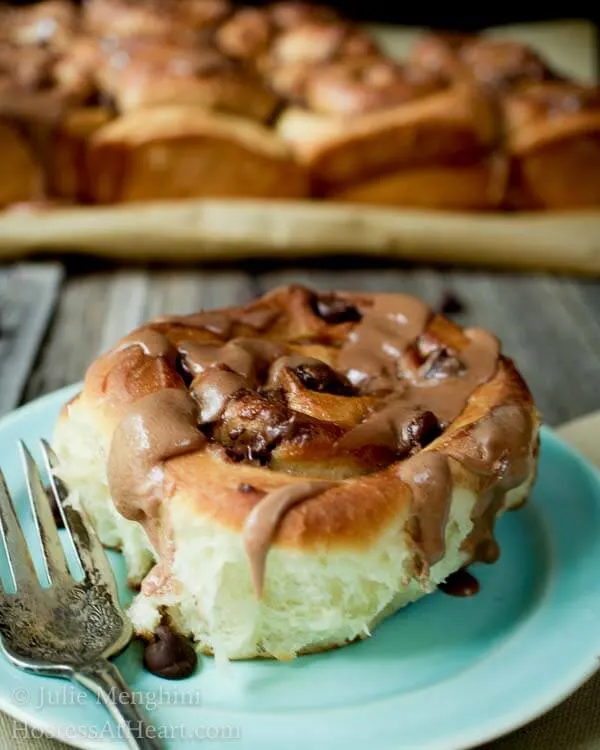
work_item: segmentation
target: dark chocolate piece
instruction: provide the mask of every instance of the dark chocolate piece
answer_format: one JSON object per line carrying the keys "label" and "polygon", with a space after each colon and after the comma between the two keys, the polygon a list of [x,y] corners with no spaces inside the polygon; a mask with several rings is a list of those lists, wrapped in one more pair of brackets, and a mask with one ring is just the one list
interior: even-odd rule
{"label": "dark chocolate piece", "polygon": [[425,447],[441,435],[442,431],[440,424],[436,416],[430,411],[424,411],[411,419],[402,429],[402,442],[410,446],[413,451],[416,448],[418,450]]}
{"label": "dark chocolate piece", "polygon": [[144,652],[144,665],[149,671],[158,676],[168,679],[184,679],[193,673],[197,664],[197,654],[189,640],[176,632],[168,625],[162,624],[155,629],[155,640],[147,645]]}
{"label": "dark chocolate piece", "polygon": [[451,596],[460,597],[469,597],[478,593],[480,589],[479,583],[475,577],[465,569],[461,569],[450,575],[444,582],[439,585],[440,590]]}
{"label": "dark chocolate piece", "polygon": [[333,395],[348,396],[354,395],[355,391],[353,387],[346,377],[336,372],[328,365],[324,362],[318,363],[303,363],[291,369],[306,388],[312,391],[323,393],[328,393]]}
{"label": "dark chocolate piece", "polygon": [[190,387],[193,379],[193,375],[187,365],[183,354],[180,352],[176,355],[175,366],[176,371],[182,379],[186,387]]}
{"label": "dark chocolate piece", "polygon": [[316,294],[311,303],[312,308],[315,313],[329,324],[337,324],[349,322],[360,322],[363,316],[359,310],[353,305],[343,300],[332,295],[328,296],[318,296]]}
{"label": "dark chocolate piece", "polygon": [[452,291],[446,291],[443,295],[439,305],[439,309],[441,313],[447,316],[457,315],[465,312],[467,308],[466,305],[462,299]]}

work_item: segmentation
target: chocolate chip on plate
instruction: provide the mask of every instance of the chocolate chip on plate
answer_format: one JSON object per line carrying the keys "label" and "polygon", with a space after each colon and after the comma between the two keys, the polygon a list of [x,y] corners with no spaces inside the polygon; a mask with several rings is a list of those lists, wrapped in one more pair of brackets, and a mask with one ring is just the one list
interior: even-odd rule
{"label": "chocolate chip on plate", "polygon": [[162,624],[155,629],[155,640],[147,645],[144,652],[144,665],[149,671],[158,676],[168,679],[183,679],[192,674],[197,664],[197,654],[189,640],[176,632],[168,625]]}

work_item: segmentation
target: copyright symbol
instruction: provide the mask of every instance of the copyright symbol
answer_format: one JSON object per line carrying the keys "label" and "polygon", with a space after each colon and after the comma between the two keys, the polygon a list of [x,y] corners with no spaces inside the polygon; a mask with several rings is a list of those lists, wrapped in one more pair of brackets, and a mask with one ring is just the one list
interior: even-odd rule
{"label": "copyright symbol", "polygon": [[24,705],[30,703],[30,696],[28,688],[20,687],[22,688],[16,688],[12,693],[12,697],[14,702],[18,705]]}

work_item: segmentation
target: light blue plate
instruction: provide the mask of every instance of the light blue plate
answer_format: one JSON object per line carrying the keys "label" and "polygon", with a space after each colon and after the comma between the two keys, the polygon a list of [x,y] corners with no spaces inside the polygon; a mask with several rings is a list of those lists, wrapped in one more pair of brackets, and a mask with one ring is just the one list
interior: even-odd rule
{"label": "light blue plate", "polygon": [[[600,484],[598,474],[582,459],[547,430],[543,434],[540,475],[532,500],[523,510],[503,517],[497,529],[503,555],[497,565],[475,569],[482,591],[471,599],[453,598],[438,592],[405,609],[383,624],[370,640],[325,654],[300,658],[290,663],[259,662],[233,663],[223,670],[207,657],[194,677],[182,682],[163,681],[142,670],[140,647],[132,646],[117,660],[139,701],[144,700],[155,725],[169,748],[207,746],[214,750],[319,750],[325,747],[332,750],[455,750],[474,746],[524,724],[565,698],[599,667],[600,643]],[[124,748],[104,710],[92,698],[62,681],[26,675],[0,659],[0,708],[18,719],[83,748]],[[15,442],[22,437],[33,448],[40,436],[49,436],[59,408],[74,391],[65,389],[22,408],[0,422],[0,464],[18,498],[24,498]],[[110,553],[120,581],[124,582],[124,568],[118,555]]]}

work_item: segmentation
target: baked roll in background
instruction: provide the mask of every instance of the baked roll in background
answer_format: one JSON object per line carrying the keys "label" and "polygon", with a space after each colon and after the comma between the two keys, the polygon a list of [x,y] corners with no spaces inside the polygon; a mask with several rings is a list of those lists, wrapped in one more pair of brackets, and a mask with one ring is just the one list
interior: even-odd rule
{"label": "baked roll in background", "polygon": [[512,41],[489,39],[470,34],[430,33],[423,36],[413,47],[409,59],[412,64],[423,67],[427,71],[441,75],[453,80],[466,80],[474,82],[486,88],[492,94],[500,90],[524,82],[537,82],[555,79],[559,76],[537,52],[527,45]]}
{"label": "baked roll in background", "polygon": [[264,197],[299,198],[308,195],[309,185],[305,171],[294,159],[289,149],[266,128],[247,119],[215,115],[196,107],[166,106],[152,110],[152,116],[144,109],[136,110],[120,117],[95,132],[88,146],[89,187],[92,200],[97,203],[133,202],[147,200],[198,197]]}
{"label": "baked roll in background", "polygon": [[[392,60],[371,32],[328,7],[293,0],[246,8],[225,0],[89,0],[79,7],[62,0],[47,0],[27,8],[0,7],[0,115],[8,136],[0,146],[0,156],[10,168],[1,178],[0,205],[41,200],[86,203],[216,197],[304,198],[365,204],[467,211],[532,210],[559,211],[599,206],[600,187],[594,115],[596,90],[567,80],[533,49],[516,41],[492,39],[483,35],[428,32],[417,42],[405,61]],[[274,179],[282,162],[269,157],[265,176],[248,179],[248,165],[265,165],[265,152],[276,152],[296,162],[290,187]],[[98,146],[127,131],[119,146],[128,176],[116,179],[115,167],[98,162]],[[234,129],[257,134],[251,141],[244,137],[244,159],[236,148],[222,148],[232,137],[231,115],[240,119]],[[213,139],[220,123],[217,153],[223,161],[207,160],[206,140],[198,135],[209,119]],[[560,83],[582,104],[542,105],[543,96],[555,100]],[[177,117],[177,138],[162,135],[175,107],[188,114]],[[160,182],[149,177],[148,164],[139,152],[158,154],[150,172],[168,176]],[[175,161],[170,167],[156,166],[173,152]],[[188,167],[181,158],[184,141],[186,158],[196,166]],[[108,183],[138,187],[105,189]],[[536,120],[525,127],[523,117]],[[131,122],[141,131],[134,137]]]}
{"label": "baked roll in background", "polygon": [[333,64],[318,71],[305,87],[305,108],[291,108],[282,114],[276,126],[281,137],[292,145],[298,158],[311,173],[317,191],[328,198],[395,205],[428,206],[434,201],[438,207],[471,208],[491,208],[499,205],[503,196],[506,170],[494,150],[499,135],[495,109],[484,94],[471,84],[452,84],[437,75],[379,58]]}
{"label": "baked roll in background", "polygon": [[600,205],[600,91],[594,87],[583,87],[564,80],[524,85],[506,94],[502,100],[506,132],[506,148],[511,160],[511,177],[508,201],[510,206],[517,209],[550,209],[592,207]]}
{"label": "baked roll in background", "polygon": [[233,7],[229,0],[87,0],[83,5],[83,26],[89,33],[97,37],[128,39],[153,39],[178,43],[191,44],[202,41],[210,35],[218,24],[232,12]]}
{"label": "baked roll in background", "polygon": [[478,329],[463,330],[411,296],[389,294],[318,294],[300,286],[279,288],[245,306],[155,320],[131,333],[89,367],[81,393],[63,409],[54,437],[62,475],[72,489],[72,502],[82,502],[105,544],[123,549],[131,584],[142,587],[129,611],[138,634],[148,639],[161,621],[192,637],[203,651],[231,658],[273,657],[280,659],[336,647],[370,635],[374,626],[403,606],[428,593],[453,572],[474,561],[493,563],[500,553],[492,532],[497,516],[524,503],[536,474],[539,420],[528,389],[494,336]]}
{"label": "baked roll in background", "polygon": [[72,71],[61,66],[68,53],[46,44],[13,44],[0,41],[0,115],[5,135],[0,139],[0,161],[3,165],[0,177],[0,205],[45,199],[50,191],[50,182],[56,173],[55,138],[63,121],[72,110],[87,105],[94,92],[94,83],[88,71]]}
{"label": "baked roll in background", "polygon": [[241,115],[261,121],[269,120],[279,100],[252,71],[245,69],[210,45],[199,45],[187,48],[157,41],[127,40],[113,45],[108,43],[100,54],[97,75],[102,90],[106,92],[119,112],[124,113],[134,109],[170,105],[196,106],[209,110]]}
{"label": "baked roll in background", "polygon": [[17,46],[43,46],[55,49],[63,49],[69,45],[73,34],[79,28],[79,15],[74,4],[66,0],[47,0],[43,2],[16,8],[4,3],[0,10],[0,42],[8,43]]}
{"label": "baked roll in background", "polygon": [[290,0],[272,4],[262,8],[250,7],[240,7],[220,25],[215,34],[215,42],[223,52],[234,59],[238,59],[257,69],[264,67],[272,46],[281,36],[294,29],[312,24],[335,25],[342,20],[336,11],[325,6]]}

